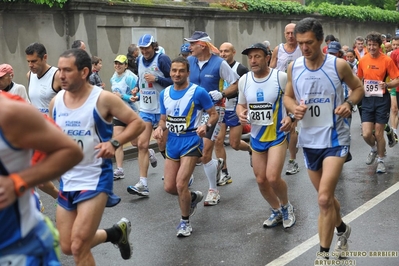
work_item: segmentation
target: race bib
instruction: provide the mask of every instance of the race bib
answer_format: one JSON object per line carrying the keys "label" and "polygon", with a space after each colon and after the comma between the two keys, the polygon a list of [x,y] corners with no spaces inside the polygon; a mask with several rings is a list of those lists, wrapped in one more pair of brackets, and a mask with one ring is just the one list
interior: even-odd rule
{"label": "race bib", "polygon": [[306,128],[311,127],[333,127],[333,106],[331,97],[322,97],[324,98],[316,97],[312,97],[304,101],[307,106],[307,110],[302,120],[301,121],[302,127]]}
{"label": "race bib", "polygon": [[204,125],[207,124],[209,118],[209,114],[207,112],[203,112],[201,119],[200,125]]}
{"label": "race bib", "polygon": [[81,162],[85,164],[93,162],[94,158],[93,157],[93,153],[95,152],[94,147],[95,146],[93,132],[90,130],[80,129],[82,130],[73,129],[69,129],[64,132],[71,137],[79,146],[82,149],[83,153],[83,159]]}
{"label": "race bib", "polygon": [[141,89],[140,92],[140,107],[141,107],[146,110],[152,110],[157,108],[158,107],[157,96],[156,90]]}
{"label": "race bib", "polygon": [[364,83],[365,97],[383,97],[385,90],[382,86],[382,85],[379,84],[380,82],[376,80],[366,80],[365,78]]}
{"label": "race bib", "polygon": [[173,133],[180,133],[186,131],[187,127],[186,121],[186,117],[178,116],[171,116],[169,114],[166,120],[166,126],[169,131]]}
{"label": "race bib", "polygon": [[273,123],[273,104],[271,103],[251,103],[247,106],[249,106],[249,119],[251,124],[254,124],[264,126],[272,125]]}

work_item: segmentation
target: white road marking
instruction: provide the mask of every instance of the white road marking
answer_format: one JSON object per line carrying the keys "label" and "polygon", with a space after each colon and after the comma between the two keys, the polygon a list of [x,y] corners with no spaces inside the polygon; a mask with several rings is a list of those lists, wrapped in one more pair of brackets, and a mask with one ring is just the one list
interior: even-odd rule
{"label": "white road marking", "polygon": [[[381,193],[372,199],[362,205],[344,217],[342,218],[345,223],[349,223],[356,219],[360,216],[368,211],[399,190],[399,182],[398,182],[392,186]],[[287,264],[295,259],[319,243],[318,233],[301,244],[282,255],[278,258],[270,262],[265,266],[282,266]]]}

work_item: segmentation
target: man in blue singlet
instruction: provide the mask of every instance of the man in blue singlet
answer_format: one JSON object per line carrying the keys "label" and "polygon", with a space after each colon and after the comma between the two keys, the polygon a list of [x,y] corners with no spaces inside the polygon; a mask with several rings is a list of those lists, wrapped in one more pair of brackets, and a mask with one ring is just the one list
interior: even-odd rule
{"label": "man in blue singlet", "polygon": [[202,200],[203,196],[200,191],[194,191],[190,192],[188,186],[190,178],[193,172],[198,158],[202,156],[203,143],[201,138],[205,136],[208,126],[200,124],[203,111],[205,110],[209,116],[208,124],[216,124],[218,117],[212,101],[206,90],[188,81],[189,71],[189,65],[187,60],[181,56],[172,61],[171,70],[170,74],[174,84],[168,87],[160,93],[161,117],[158,128],[154,132],[153,136],[157,139],[161,139],[165,131],[168,131],[168,137],[166,145],[166,150],[167,158],[165,162],[164,179],[164,189],[169,193],[178,196],[181,213],[181,219],[178,227],[177,236],[191,236],[192,228],[188,218],[193,215],[196,209],[198,203]]}

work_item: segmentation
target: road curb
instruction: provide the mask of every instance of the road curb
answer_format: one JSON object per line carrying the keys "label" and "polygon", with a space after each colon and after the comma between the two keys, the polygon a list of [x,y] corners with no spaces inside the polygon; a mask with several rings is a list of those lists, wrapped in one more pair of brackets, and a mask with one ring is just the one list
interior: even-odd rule
{"label": "road curb", "polygon": [[[124,148],[124,160],[129,159],[136,159],[138,156],[138,148],[133,146],[129,146]],[[159,152],[159,149],[156,141],[151,141],[149,145],[149,148],[154,150],[156,153]]]}

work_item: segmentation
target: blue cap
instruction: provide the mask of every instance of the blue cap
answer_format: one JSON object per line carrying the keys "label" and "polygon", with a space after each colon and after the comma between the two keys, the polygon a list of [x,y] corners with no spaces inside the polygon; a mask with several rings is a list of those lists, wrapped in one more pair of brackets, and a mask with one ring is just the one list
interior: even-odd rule
{"label": "blue cap", "polygon": [[186,43],[182,45],[180,50],[182,54],[183,53],[186,54],[190,53],[189,47],[189,43]]}
{"label": "blue cap", "polygon": [[146,34],[141,37],[140,38],[138,42],[138,47],[149,47],[154,41],[155,43],[155,40],[153,36],[149,34]]}
{"label": "blue cap", "polygon": [[209,38],[210,41],[209,35],[207,33],[200,31],[195,31],[191,37],[189,38],[184,38],[185,41],[191,42],[195,42],[203,38]]}
{"label": "blue cap", "polygon": [[333,41],[328,44],[328,48],[327,52],[330,53],[338,53],[341,49],[341,45],[340,43],[336,41]]}

